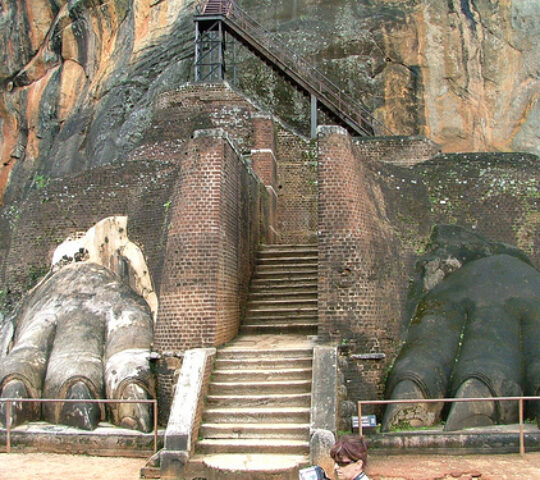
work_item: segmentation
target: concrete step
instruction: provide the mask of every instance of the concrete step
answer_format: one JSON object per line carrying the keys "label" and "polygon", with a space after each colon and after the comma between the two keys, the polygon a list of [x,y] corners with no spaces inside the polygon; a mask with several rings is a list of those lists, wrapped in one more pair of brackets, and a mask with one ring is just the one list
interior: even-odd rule
{"label": "concrete step", "polygon": [[276,454],[280,453],[295,454],[307,454],[309,451],[309,442],[297,440],[285,440],[266,438],[260,439],[237,439],[233,440],[219,439],[206,439],[202,440],[197,443],[197,451],[201,453],[263,453],[268,454],[272,453]]}
{"label": "concrete step", "polygon": [[234,480],[298,480],[298,470],[309,466],[309,455],[266,454],[248,453],[250,454],[230,453],[202,454],[196,453],[190,459],[184,470],[186,479],[195,479],[204,478],[219,479],[234,478]]}
{"label": "concrete step", "polygon": [[295,359],[308,357],[312,357],[313,351],[313,347],[293,348],[277,348],[270,350],[262,350],[250,348],[240,348],[233,346],[229,347],[224,347],[218,350],[216,358],[219,360],[232,359],[236,360],[251,359]]}
{"label": "concrete step", "polygon": [[209,385],[209,394],[213,395],[242,394],[240,395],[277,394],[281,394],[302,393],[311,392],[311,379],[305,380],[272,381],[254,382],[218,382],[212,381]]}
{"label": "concrete step", "polygon": [[273,423],[269,424],[223,424],[205,423],[200,426],[199,434],[202,438],[209,439],[258,439],[262,438],[277,439],[291,439],[308,441],[310,433],[310,424],[277,424]]}
{"label": "concrete step", "polygon": [[295,273],[301,271],[307,271],[312,272],[318,270],[317,262],[313,261],[312,262],[296,263],[292,263],[284,262],[269,264],[260,264],[256,266],[255,272],[258,274],[267,272],[282,271],[287,272],[291,272]]}
{"label": "concrete step", "polygon": [[317,323],[318,317],[315,311],[304,313],[297,313],[295,312],[289,315],[280,313],[281,312],[275,313],[270,312],[266,314],[258,313],[255,315],[247,315],[244,321],[247,322],[277,322],[275,323],[283,322],[287,323],[289,321],[313,322]]}
{"label": "concrete step", "polygon": [[272,278],[291,279],[298,280],[298,278],[317,276],[317,268],[309,265],[299,265],[297,269],[290,266],[285,267],[278,265],[273,265],[272,267],[262,268],[260,267],[256,269],[252,277],[256,279],[263,278]]}
{"label": "concrete step", "polygon": [[277,308],[284,307],[292,308],[305,307],[312,307],[317,305],[318,300],[316,295],[305,298],[299,298],[295,296],[284,298],[278,297],[262,299],[252,299],[247,302],[247,310],[256,310],[262,308],[268,308],[273,307]]}
{"label": "concrete step", "polygon": [[288,299],[317,298],[318,293],[316,284],[314,284],[309,288],[299,289],[301,288],[266,288],[265,290],[259,289],[255,291],[251,291],[249,294],[249,300],[255,301],[260,300],[275,299]]}
{"label": "concrete step", "polygon": [[275,275],[264,275],[259,278],[257,276],[257,272],[255,272],[252,278],[250,287],[258,288],[262,286],[266,288],[279,287],[283,286],[292,287],[299,285],[303,283],[315,284],[318,282],[317,271],[311,270],[304,274],[286,275],[281,278]]}
{"label": "concrete step", "polygon": [[218,356],[213,367],[218,370],[239,370],[246,369],[250,370],[259,369],[284,369],[292,364],[297,368],[311,368],[312,362],[312,357],[310,356],[295,358],[294,360],[285,358],[261,358],[239,359],[234,358],[224,359]]}
{"label": "concrete step", "polygon": [[247,312],[243,323],[258,322],[288,320],[292,322],[301,321],[309,321],[317,319],[317,310],[313,308],[309,309],[306,307],[302,307],[304,310],[300,312],[296,309],[286,310],[277,310],[273,311],[270,309],[258,309]]}
{"label": "concrete step", "polygon": [[285,380],[298,380],[311,379],[312,375],[312,368],[286,368],[288,369],[264,370],[214,370],[212,374],[212,382],[244,382],[255,381],[260,382],[264,381]]}
{"label": "concrete step", "polygon": [[267,324],[245,324],[240,327],[240,333],[245,334],[294,334],[313,335],[317,335],[317,325],[313,323],[307,324],[303,323],[275,324],[269,323]]}
{"label": "concrete step", "polygon": [[310,408],[306,407],[247,407],[241,408],[235,407],[233,408],[206,408],[203,414],[203,421],[210,423],[306,423],[310,421]]}
{"label": "concrete step", "polygon": [[270,316],[274,318],[281,317],[299,318],[300,315],[308,316],[317,316],[318,310],[317,305],[312,306],[276,306],[275,308],[265,307],[254,308],[246,312],[246,320]]}
{"label": "concrete step", "polygon": [[318,264],[318,255],[315,253],[314,255],[292,256],[277,256],[257,257],[256,264],[258,269],[261,266],[271,266],[277,264],[290,265],[288,264],[300,265],[308,263],[309,264]]}
{"label": "concrete step", "polygon": [[208,407],[217,408],[230,408],[237,407],[241,408],[248,407],[310,407],[311,403],[311,397],[310,393],[295,393],[291,394],[276,394],[254,395],[211,395],[207,396],[207,403]]}
{"label": "concrete step", "polygon": [[262,283],[256,286],[252,286],[250,290],[249,298],[264,298],[268,296],[282,296],[286,297],[291,296],[301,296],[303,295],[310,296],[318,294],[318,287],[315,281],[311,283],[296,284],[298,283],[282,284],[277,285],[266,283]]}
{"label": "concrete step", "polygon": [[260,246],[258,253],[260,255],[269,255],[273,254],[280,255],[285,255],[302,251],[313,252],[318,252],[318,244],[282,244],[278,245],[272,244],[264,244]]}
{"label": "concrete step", "polygon": [[[245,321],[240,327],[243,334],[250,334],[246,331],[251,329],[253,335],[257,333],[264,334],[304,334],[304,330],[313,328],[314,329],[318,328],[318,324],[316,320],[300,320],[278,319],[277,321],[271,320],[266,320],[262,321],[257,319],[251,319]],[[255,332],[252,330],[257,330],[258,328],[259,332]],[[293,330],[301,330],[299,331],[291,331]]]}

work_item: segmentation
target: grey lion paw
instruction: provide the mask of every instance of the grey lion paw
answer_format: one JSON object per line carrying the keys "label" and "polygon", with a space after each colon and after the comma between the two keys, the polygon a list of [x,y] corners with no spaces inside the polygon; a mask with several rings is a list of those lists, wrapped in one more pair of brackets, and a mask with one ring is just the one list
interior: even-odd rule
{"label": "grey lion paw", "polygon": [[[10,416],[9,421],[11,426],[16,426],[35,419],[36,417],[35,408],[31,402],[12,402],[10,406]],[[7,382],[2,389],[1,398],[29,398],[28,391],[24,383],[21,380],[15,379]],[[7,402],[2,402],[0,405],[0,424],[5,425],[7,417]]]}
{"label": "grey lion paw", "polygon": [[[85,430],[94,430],[97,426],[101,417],[101,411],[98,403],[90,402],[65,402],[62,407],[58,423],[71,426]],[[88,387],[85,383],[79,381],[70,386],[68,390],[65,398],[74,400],[77,399],[94,399]]]}
{"label": "grey lion paw", "polygon": [[[413,403],[400,404],[399,403],[389,405],[385,412],[382,424],[382,431],[388,431],[393,427],[403,426],[412,427],[417,427],[433,425],[439,421],[443,403]],[[403,380],[396,385],[391,396],[392,399],[414,399],[425,398],[424,394],[418,386],[411,380]]]}

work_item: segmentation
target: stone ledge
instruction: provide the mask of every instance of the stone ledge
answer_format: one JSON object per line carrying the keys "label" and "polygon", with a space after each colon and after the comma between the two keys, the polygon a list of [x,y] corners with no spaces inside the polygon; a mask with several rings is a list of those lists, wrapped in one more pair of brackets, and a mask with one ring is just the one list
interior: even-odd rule
{"label": "stone ledge", "polygon": [[[11,451],[28,453],[33,452],[80,454],[114,457],[118,456],[127,457],[147,458],[154,453],[154,434],[124,429],[102,422],[98,428],[92,431],[86,431],[67,426],[55,425],[44,422],[34,422],[29,424],[19,426],[12,429],[10,435]],[[5,428],[0,428],[0,451],[6,451],[7,435]],[[158,430],[158,450],[163,444],[164,430]]]}
{"label": "stone ledge", "polygon": [[[442,454],[486,454],[519,453],[519,426],[500,426],[456,432],[445,432],[441,430],[415,431],[366,435],[367,440],[371,451],[378,453],[407,454],[421,454],[425,453]],[[525,436],[525,451],[540,451],[540,431],[534,425],[526,425]]]}

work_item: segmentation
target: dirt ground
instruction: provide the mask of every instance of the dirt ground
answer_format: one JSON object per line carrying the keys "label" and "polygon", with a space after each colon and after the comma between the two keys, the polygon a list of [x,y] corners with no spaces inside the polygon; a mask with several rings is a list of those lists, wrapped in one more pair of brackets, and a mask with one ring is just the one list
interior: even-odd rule
{"label": "dirt ground", "polygon": [[[518,455],[451,456],[419,455],[397,456],[370,456],[367,472],[372,480],[540,480],[540,453],[527,453],[523,459]],[[52,454],[0,454],[0,480],[138,480],[140,468],[145,464],[145,459],[95,457]]]}

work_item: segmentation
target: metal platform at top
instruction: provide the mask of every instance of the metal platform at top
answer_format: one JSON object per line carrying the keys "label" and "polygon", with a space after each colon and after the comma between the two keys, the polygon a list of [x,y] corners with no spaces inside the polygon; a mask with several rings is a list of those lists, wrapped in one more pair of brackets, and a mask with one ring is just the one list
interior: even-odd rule
{"label": "metal platform at top", "polygon": [[237,6],[233,0],[205,0],[198,7],[196,16],[195,81],[217,81],[225,79],[225,32],[230,34],[292,82],[297,88],[312,96],[312,135],[317,102],[334,118],[355,136],[394,135],[383,123],[374,118],[365,106],[345,93],[340,88],[300,55],[289,48]]}

